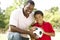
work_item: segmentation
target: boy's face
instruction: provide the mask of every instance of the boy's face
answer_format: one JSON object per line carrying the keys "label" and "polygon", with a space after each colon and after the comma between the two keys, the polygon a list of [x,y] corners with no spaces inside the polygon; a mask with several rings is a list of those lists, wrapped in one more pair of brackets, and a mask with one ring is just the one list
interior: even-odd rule
{"label": "boy's face", "polygon": [[39,23],[41,23],[43,20],[43,16],[40,14],[36,14],[35,16],[35,20]]}

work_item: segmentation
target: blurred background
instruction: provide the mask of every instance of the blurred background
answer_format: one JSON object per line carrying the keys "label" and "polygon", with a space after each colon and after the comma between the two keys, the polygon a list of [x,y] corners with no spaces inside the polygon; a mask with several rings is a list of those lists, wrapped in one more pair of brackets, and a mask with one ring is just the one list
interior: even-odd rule
{"label": "blurred background", "polygon": [[[55,37],[52,37],[52,40],[60,40],[59,36],[60,34],[60,0],[33,0],[35,3],[35,7],[33,11],[39,10],[43,11],[44,15],[44,20],[50,22],[52,25],[54,29],[56,34]],[[9,24],[9,20],[11,12],[18,8],[23,8],[24,4],[29,0],[0,0],[0,40],[7,40],[7,33],[6,33],[8,29]]]}

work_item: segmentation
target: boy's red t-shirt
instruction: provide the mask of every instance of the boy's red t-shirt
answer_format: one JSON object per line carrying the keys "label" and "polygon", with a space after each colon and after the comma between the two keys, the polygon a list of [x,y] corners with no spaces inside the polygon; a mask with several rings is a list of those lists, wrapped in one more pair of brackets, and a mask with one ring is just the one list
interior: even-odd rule
{"label": "boy's red t-shirt", "polygon": [[[41,27],[45,32],[54,33],[55,33],[53,29],[51,24],[48,22],[43,22],[43,24],[41,25],[37,23],[36,22],[33,26]],[[51,36],[44,34],[42,34],[44,35],[40,38],[36,40],[51,40]]]}

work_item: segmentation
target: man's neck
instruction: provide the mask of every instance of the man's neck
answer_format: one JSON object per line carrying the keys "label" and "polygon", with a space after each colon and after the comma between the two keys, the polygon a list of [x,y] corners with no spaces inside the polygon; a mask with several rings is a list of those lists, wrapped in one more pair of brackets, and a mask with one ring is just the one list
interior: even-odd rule
{"label": "man's neck", "polygon": [[24,11],[24,7],[23,9],[22,12],[23,10],[23,14],[27,19],[29,16],[30,15],[26,15]]}

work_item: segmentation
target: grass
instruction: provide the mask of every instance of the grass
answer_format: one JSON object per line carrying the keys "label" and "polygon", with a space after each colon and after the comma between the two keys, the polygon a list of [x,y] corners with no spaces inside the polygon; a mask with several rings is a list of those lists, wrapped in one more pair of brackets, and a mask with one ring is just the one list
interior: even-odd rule
{"label": "grass", "polygon": [[[56,32],[55,37],[52,37],[52,40],[60,40],[60,31],[59,31],[55,29],[55,34]],[[0,40],[9,40],[7,38],[7,34],[5,33],[0,33]],[[59,30],[60,30],[60,29],[59,28]]]}
{"label": "grass", "polygon": [[5,34],[0,34],[0,40],[7,40],[7,35]]}

